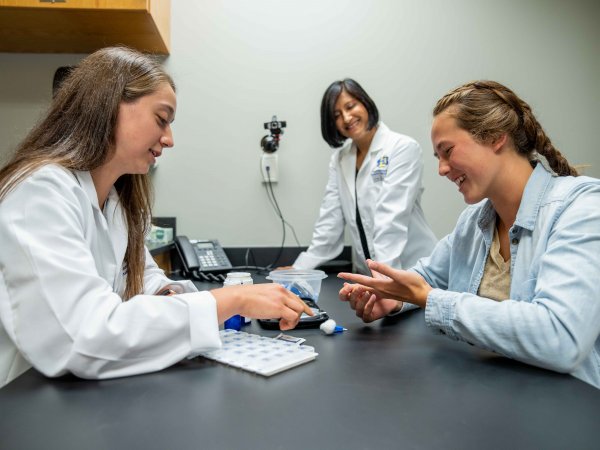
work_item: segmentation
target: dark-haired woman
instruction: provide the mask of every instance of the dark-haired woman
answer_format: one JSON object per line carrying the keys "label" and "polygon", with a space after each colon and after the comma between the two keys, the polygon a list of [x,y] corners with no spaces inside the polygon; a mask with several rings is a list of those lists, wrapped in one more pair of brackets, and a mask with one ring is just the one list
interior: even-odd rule
{"label": "dark-haired woman", "polygon": [[410,267],[421,257],[429,254],[437,241],[425,218],[421,205],[423,160],[420,146],[413,138],[391,131],[379,118],[378,109],[373,101],[359,84],[350,78],[332,83],[327,89],[321,102],[321,129],[324,140],[333,148],[339,148],[331,157],[329,168],[329,178],[310,246],[306,252],[301,253],[292,266],[299,269],[311,269],[336,257],[342,251],[344,244],[344,226],[348,226],[353,246],[354,269],[367,274],[366,259],[376,259],[398,269]]}
{"label": "dark-haired woman", "polygon": [[367,323],[397,310],[419,306],[425,309],[425,323],[435,332],[488,349],[526,363],[571,375],[600,388],[600,195],[600,180],[577,175],[576,171],[553,145],[527,104],[508,88],[494,81],[477,81],[460,86],[440,99],[435,108],[431,134],[434,151],[439,160],[439,173],[453,183],[469,205],[460,217],[454,231],[438,243],[429,258],[423,258],[409,271],[396,270],[384,264],[369,261],[372,272],[387,276],[376,279],[352,274],[339,275],[360,285],[346,284],[340,292],[340,299],[348,302]]}
{"label": "dark-haired woman", "polygon": [[257,318],[279,317],[281,329],[294,328],[302,312],[313,313],[298,297],[277,284],[242,286],[199,292],[190,281],[171,282],[156,265],[143,243],[151,215],[151,192],[147,171],[165,149],[173,146],[172,122],[176,112],[175,85],[159,64],[150,57],[126,48],[106,48],[98,51],[85,58],[63,83],[46,114],[18,147],[14,156],[0,172],[0,387],[32,366],[47,376],[58,376],[69,372],[84,378],[118,377],[160,370],[196,353],[220,347],[219,324],[234,314]]}

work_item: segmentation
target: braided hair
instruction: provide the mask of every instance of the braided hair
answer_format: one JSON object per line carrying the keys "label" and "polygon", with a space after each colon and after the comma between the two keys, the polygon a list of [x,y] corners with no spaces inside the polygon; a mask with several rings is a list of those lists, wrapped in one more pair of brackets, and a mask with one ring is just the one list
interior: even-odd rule
{"label": "braided hair", "polygon": [[533,154],[537,152],[545,157],[553,171],[560,176],[577,176],[578,172],[554,146],[535,117],[529,105],[521,99],[511,90],[502,84],[492,81],[481,80],[467,83],[451,91],[439,100],[433,110],[434,117],[446,110],[454,117],[459,127],[471,133],[476,140],[481,143],[494,141],[506,133],[512,138],[518,153],[532,159]]}

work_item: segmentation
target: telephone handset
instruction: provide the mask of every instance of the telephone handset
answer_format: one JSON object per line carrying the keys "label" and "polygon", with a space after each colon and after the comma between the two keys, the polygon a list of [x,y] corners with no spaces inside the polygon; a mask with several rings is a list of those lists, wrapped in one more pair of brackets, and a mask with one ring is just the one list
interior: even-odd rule
{"label": "telephone handset", "polygon": [[185,236],[177,236],[175,239],[175,244],[182,261],[185,274],[201,281],[223,281],[224,277],[222,274],[232,269],[232,265],[226,255],[222,247],[216,239],[208,240],[190,240]]}

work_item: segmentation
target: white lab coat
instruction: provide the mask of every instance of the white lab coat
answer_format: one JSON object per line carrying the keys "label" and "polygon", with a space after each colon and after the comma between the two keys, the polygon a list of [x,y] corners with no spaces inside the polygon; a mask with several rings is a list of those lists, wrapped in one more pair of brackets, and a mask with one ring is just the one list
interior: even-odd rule
{"label": "white lab coat", "polygon": [[310,246],[307,251],[300,254],[292,266],[301,269],[311,269],[336,257],[342,251],[344,244],[344,226],[348,224],[353,250],[354,270],[368,274],[356,220],[355,184],[358,197],[358,206],[371,258],[399,269],[411,268],[420,257],[429,255],[437,241],[425,218],[421,206],[423,161],[420,146],[414,139],[391,131],[386,125],[380,122],[370,147],[356,178],[356,146],[350,139],[332,155],[329,167],[329,178]]}
{"label": "white lab coat", "polygon": [[[208,292],[198,292],[190,281],[173,282],[158,268],[147,250],[143,293],[123,302],[121,296],[125,287],[125,277],[122,270],[127,240],[126,224],[113,187],[103,211],[99,208],[96,191],[89,172],[71,172],[59,166],[53,165],[41,168],[20,184],[0,204],[0,387],[32,366],[48,376],[58,376],[69,372],[84,378],[103,378],[124,376],[160,370],[198,352],[220,347],[215,298]],[[151,295],[161,287],[171,283],[180,285],[181,294],[167,297]]]}

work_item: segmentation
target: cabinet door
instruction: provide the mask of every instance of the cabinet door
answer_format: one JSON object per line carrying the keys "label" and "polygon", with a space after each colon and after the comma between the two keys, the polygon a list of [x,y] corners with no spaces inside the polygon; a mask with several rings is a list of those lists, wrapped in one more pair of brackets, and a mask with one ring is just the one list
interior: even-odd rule
{"label": "cabinet door", "polygon": [[168,54],[170,45],[170,0],[71,0],[48,2],[37,0],[0,0],[0,52],[82,53],[89,53],[103,47],[120,44],[129,46],[145,52],[164,54]]}
{"label": "cabinet door", "polygon": [[120,10],[124,9],[147,10],[147,0],[0,0],[0,7],[5,7],[45,8],[84,9],[97,9]]}

